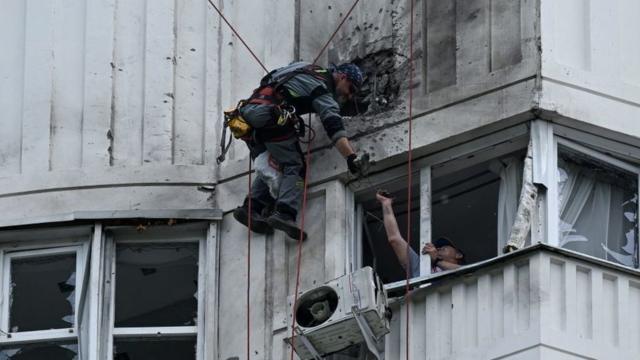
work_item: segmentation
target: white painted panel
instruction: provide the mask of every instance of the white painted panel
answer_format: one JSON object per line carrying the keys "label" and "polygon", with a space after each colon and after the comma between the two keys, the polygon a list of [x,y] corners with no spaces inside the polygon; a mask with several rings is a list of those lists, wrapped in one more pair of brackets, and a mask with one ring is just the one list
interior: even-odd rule
{"label": "white painted panel", "polygon": [[82,132],[84,93],[84,48],[86,9],[86,0],[60,0],[53,2],[55,7],[53,13],[53,47],[52,51],[53,63],[51,120],[50,131],[50,169],[63,169],[82,167]]}
{"label": "white painted panel", "polygon": [[600,308],[603,314],[601,317],[602,327],[599,332],[603,338],[600,340],[612,346],[617,346],[619,342],[618,321],[619,321],[618,286],[618,278],[610,275],[605,274],[603,278],[602,289],[602,303]]}
{"label": "white painted panel", "polygon": [[25,56],[24,95],[22,131],[22,172],[32,173],[37,172],[41,173],[50,170],[50,141],[52,104],[53,48],[53,2],[44,2],[37,0],[26,0],[25,41]]}
{"label": "white painted panel", "polygon": [[176,33],[175,76],[175,101],[173,149],[173,156],[175,164],[204,164],[205,120],[204,112],[205,90],[205,51],[207,2],[199,0],[184,0],[177,3],[175,22]]}
{"label": "white painted panel", "polygon": [[[308,237],[303,243],[301,248],[299,290],[307,289],[323,283],[332,279],[325,279],[325,246],[327,234],[324,226],[326,217],[326,199],[324,193],[319,193],[318,195],[309,199],[307,205],[305,227]],[[295,289],[297,271],[298,251],[298,239],[289,239],[287,236],[286,240],[287,248],[288,268],[287,272],[289,285],[288,294],[293,294]]]}
{"label": "white painted panel", "polygon": [[142,165],[142,139],[144,107],[144,51],[146,20],[146,0],[116,0],[115,32],[114,37],[113,82],[112,147],[111,162],[115,165]]}
{"label": "white painted panel", "polygon": [[624,51],[621,51],[619,59],[621,63],[620,79],[624,82],[633,86],[640,87],[640,41],[638,41],[638,34],[640,34],[640,22],[637,21],[640,16],[640,2],[635,0],[618,0],[618,20],[613,22],[618,24],[617,29],[620,35],[620,46],[624,48]]}
{"label": "white painted panel", "polygon": [[2,131],[0,131],[0,175],[19,173],[21,167],[22,109],[24,81],[26,0],[8,0],[3,2],[3,9],[0,13],[0,42],[4,53],[10,52],[13,56],[0,56],[0,108],[3,112],[0,116],[0,123],[2,123]]}
{"label": "white painted panel", "polygon": [[82,132],[82,167],[103,166],[110,165],[110,147],[113,134],[111,130],[113,83],[112,79],[116,69],[112,68],[114,48],[114,16],[116,0],[87,0],[86,5],[85,35],[84,74],[84,98]]}
{"label": "white painted panel", "polygon": [[591,339],[593,336],[593,324],[592,287],[591,272],[588,268],[578,267],[576,269],[576,301],[575,305],[576,309],[576,325],[578,337],[584,339]]}
{"label": "white painted panel", "polygon": [[174,29],[175,7],[176,2],[172,0],[146,0],[146,21],[144,51],[144,106],[142,150],[144,163],[172,163],[174,121],[173,123],[175,95],[174,75],[175,71],[175,34]]}
{"label": "white painted panel", "polygon": [[564,263],[558,260],[557,262],[554,258],[551,262],[549,284],[549,296],[550,314],[549,312],[550,325],[554,330],[563,331],[566,329],[566,296],[565,273]]}
{"label": "white painted panel", "polygon": [[530,274],[529,263],[521,264],[516,266],[517,288],[517,295],[516,299],[517,307],[517,324],[516,331],[520,333],[528,330],[530,326],[531,302]]}
{"label": "white painted panel", "polygon": [[628,349],[632,352],[640,353],[640,342],[636,341],[636,340],[640,334],[640,306],[637,305],[640,304],[640,282],[629,282],[629,301],[626,307],[621,310],[629,320],[628,324],[627,333],[623,335],[623,336],[630,341],[624,341],[632,348]]}
{"label": "white painted panel", "polygon": [[591,42],[590,19],[590,0],[565,0],[563,1],[553,1],[554,6],[553,13],[555,32],[554,52],[558,62],[567,65],[580,69],[585,70],[589,69],[591,65]]}

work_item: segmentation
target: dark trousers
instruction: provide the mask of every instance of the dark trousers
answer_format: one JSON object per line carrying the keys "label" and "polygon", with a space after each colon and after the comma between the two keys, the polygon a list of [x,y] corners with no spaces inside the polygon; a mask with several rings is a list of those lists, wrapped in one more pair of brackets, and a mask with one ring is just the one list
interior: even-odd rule
{"label": "dark trousers", "polygon": [[291,125],[285,125],[285,127],[275,127],[273,105],[246,104],[240,110],[241,114],[246,121],[254,127],[253,139],[247,143],[249,147],[252,159],[254,159],[264,151],[269,151],[273,159],[280,165],[283,175],[276,200],[271,196],[267,184],[260,178],[256,178],[252,185],[251,198],[256,210],[260,212],[263,208],[274,206],[276,210],[289,214],[296,217],[300,207],[304,183],[305,167],[303,156],[298,139]]}

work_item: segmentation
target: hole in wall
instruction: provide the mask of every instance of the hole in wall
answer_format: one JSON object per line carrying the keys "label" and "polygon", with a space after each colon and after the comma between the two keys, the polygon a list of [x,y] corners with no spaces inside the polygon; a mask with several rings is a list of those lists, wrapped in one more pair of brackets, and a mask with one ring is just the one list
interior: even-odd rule
{"label": "hole in wall", "polygon": [[364,74],[364,80],[363,85],[360,90],[354,101],[344,105],[342,109],[342,115],[349,116],[366,114],[370,115],[383,112],[393,108],[397,105],[400,86],[404,77],[405,72],[396,66],[398,56],[392,49],[385,49],[367,55],[361,58],[352,59],[352,62],[361,68]]}

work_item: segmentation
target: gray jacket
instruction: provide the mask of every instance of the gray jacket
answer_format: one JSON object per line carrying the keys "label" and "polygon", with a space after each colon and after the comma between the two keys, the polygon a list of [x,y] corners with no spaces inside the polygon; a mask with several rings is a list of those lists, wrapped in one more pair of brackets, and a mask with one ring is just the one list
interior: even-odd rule
{"label": "gray jacket", "polygon": [[[335,89],[332,80],[328,83],[317,78],[312,75],[303,73],[299,73],[287,81],[283,84],[285,95],[291,104],[296,108],[296,112],[300,115],[310,112],[317,113],[329,138],[335,143],[339,139],[347,136],[340,113],[340,106],[334,97]],[[272,73],[272,79],[276,82],[282,79],[292,71],[298,70],[311,64],[307,62],[296,62],[278,69]]]}

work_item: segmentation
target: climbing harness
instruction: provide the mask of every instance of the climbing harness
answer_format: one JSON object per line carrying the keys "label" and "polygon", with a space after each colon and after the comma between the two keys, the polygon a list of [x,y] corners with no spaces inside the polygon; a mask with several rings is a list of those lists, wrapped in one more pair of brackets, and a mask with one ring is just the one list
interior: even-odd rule
{"label": "climbing harness", "polygon": [[[268,105],[273,107],[273,122],[261,128],[261,140],[276,141],[286,140],[294,136],[302,139],[306,134],[305,128],[310,126],[305,125],[304,121],[296,113],[296,108],[292,104],[291,96],[287,94],[284,88],[285,84],[299,74],[307,74],[323,82],[327,81],[329,74],[327,70],[314,64],[290,71],[275,80],[273,76],[277,70],[271,71],[261,79],[259,87],[255,89],[249,98],[238,102],[237,106],[224,112],[224,120],[222,126],[222,133],[220,145],[220,154],[216,160],[218,164],[223,162],[234,138],[243,140],[247,142],[251,141],[254,127],[242,117],[240,109],[247,104]],[[316,91],[316,96],[322,95],[320,91]],[[227,129],[231,132],[227,138]]]}

